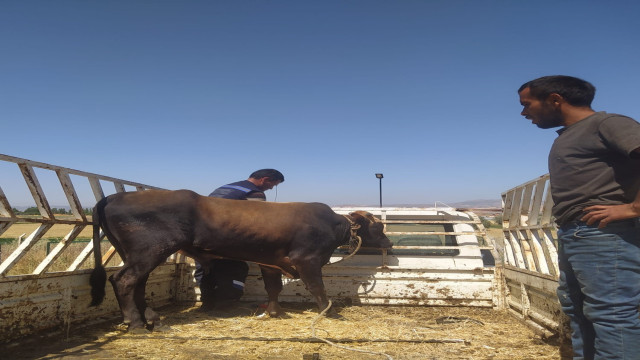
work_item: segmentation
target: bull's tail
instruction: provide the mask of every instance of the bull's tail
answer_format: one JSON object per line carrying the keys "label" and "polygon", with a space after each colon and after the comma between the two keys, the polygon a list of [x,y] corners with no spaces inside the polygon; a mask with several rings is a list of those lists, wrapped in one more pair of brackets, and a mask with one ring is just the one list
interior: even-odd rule
{"label": "bull's tail", "polygon": [[102,263],[102,256],[100,246],[100,229],[103,218],[103,211],[106,204],[106,200],[102,198],[96,205],[93,210],[93,245],[95,265],[90,277],[91,293],[92,301],[89,306],[98,306],[103,302],[105,295],[105,289],[107,276],[106,271]]}

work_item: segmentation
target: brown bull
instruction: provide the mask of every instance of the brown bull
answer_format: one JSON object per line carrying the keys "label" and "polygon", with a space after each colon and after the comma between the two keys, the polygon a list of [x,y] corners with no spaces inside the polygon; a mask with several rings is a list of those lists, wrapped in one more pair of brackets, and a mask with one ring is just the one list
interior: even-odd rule
{"label": "brown bull", "polygon": [[129,330],[151,326],[160,318],[145,302],[145,286],[150,272],[178,250],[202,263],[212,258],[224,258],[254,262],[260,265],[268,297],[267,314],[278,317],[282,312],[277,299],[283,287],[281,277],[282,273],[302,280],[322,311],[328,305],[321,269],[328,261],[336,248],[349,242],[353,228],[362,240],[362,246],[390,248],[392,243],[383,233],[383,224],[368,212],[358,211],[345,216],[336,214],[329,206],[319,203],[281,203],[238,201],[202,196],[187,190],[172,191],[150,190],[139,192],[117,193],[100,200],[94,208],[94,250],[96,266],[91,275],[92,306],[100,305],[105,295],[106,273],[102,265],[99,241],[100,226],[123,260],[124,266],[110,277],[111,282],[125,322],[129,324]]}

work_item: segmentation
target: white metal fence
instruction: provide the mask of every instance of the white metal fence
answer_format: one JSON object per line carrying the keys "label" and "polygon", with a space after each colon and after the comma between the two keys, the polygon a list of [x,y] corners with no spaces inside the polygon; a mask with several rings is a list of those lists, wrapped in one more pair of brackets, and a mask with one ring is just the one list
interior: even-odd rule
{"label": "white metal fence", "polygon": [[[78,236],[87,226],[91,227],[93,218],[85,212],[94,206],[96,201],[111,193],[151,189],[155,187],[138,183],[0,154],[0,240],[12,240],[13,244],[0,246],[0,342],[7,342],[45,329],[62,328],[68,332],[72,323],[97,321],[104,316],[111,316],[119,311],[117,302],[111,298],[99,307],[87,307],[91,300],[89,278],[93,262],[93,243],[87,239],[79,241]],[[170,303],[180,296],[187,297],[188,284],[180,283],[178,273],[184,272],[185,265],[173,262],[162,265],[150,276],[146,290],[155,295],[150,302],[153,307]],[[105,265],[112,257],[114,266],[106,268],[110,275],[117,269],[118,261],[112,248],[104,253],[102,261]],[[36,207],[35,215],[22,214],[16,211],[19,205]],[[57,234],[63,234],[53,249],[46,254],[44,249]],[[51,207],[50,200],[57,206],[64,207],[66,214],[61,216]],[[13,239],[17,228],[21,231],[28,229],[17,241]],[[11,248],[9,256],[2,253]]]}
{"label": "white metal fence", "polygon": [[[92,224],[92,219],[85,214],[85,209],[93,207],[96,201],[105,196],[104,185],[112,185],[115,192],[136,191],[155,188],[155,187],[138,183],[29,160],[0,154],[0,161],[3,165],[0,180],[0,236],[13,225],[19,223],[30,223],[37,224],[37,228],[23,239],[13,252],[0,263],[0,278],[7,276],[7,274],[54,225],[71,225],[72,229],[63,238],[54,249],[50,251],[44,259],[38,259],[39,263],[31,274],[37,275],[45,273],[85,227]],[[15,184],[16,180],[12,175],[7,165],[14,164],[22,177],[40,215],[30,216],[17,214],[9,199],[2,189],[5,182]],[[56,190],[61,190],[68,203],[71,216],[60,217],[54,214],[50,205],[47,192],[38,177],[49,177],[54,173],[60,185]],[[68,267],[66,271],[75,271],[84,263],[93,250],[93,245],[90,240],[84,249]],[[92,197],[84,200],[84,205],[76,189],[82,181],[91,189]]]}
{"label": "white metal fence", "polygon": [[555,227],[551,212],[553,204],[549,188],[549,175],[547,174],[502,193],[503,207],[503,227],[505,242],[505,263],[514,267],[557,277],[558,276],[557,247],[555,236]]}
{"label": "white metal fence", "polygon": [[503,210],[504,252],[504,274],[507,306],[514,313],[533,326],[540,326],[544,329],[563,332],[562,322],[566,321],[562,314],[556,294],[557,282],[559,273],[558,266],[556,229],[551,212],[553,204],[549,187],[549,174],[540,177],[510,189],[502,194]]}

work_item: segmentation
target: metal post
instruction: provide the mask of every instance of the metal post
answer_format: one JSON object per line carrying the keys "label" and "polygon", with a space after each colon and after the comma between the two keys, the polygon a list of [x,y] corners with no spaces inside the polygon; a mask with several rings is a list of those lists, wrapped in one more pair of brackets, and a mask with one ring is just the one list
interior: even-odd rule
{"label": "metal post", "polygon": [[382,173],[376,173],[375,175],[379,180],[379,195],[380,207],[382,207],[382,178],[384,177]]}

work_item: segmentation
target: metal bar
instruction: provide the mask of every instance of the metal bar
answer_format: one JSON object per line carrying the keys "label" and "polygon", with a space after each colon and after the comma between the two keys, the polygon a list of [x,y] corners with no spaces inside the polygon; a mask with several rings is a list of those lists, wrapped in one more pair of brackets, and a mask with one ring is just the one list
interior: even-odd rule
{"label": "metal bar", "polygon": [[15,215],[10,205],[8,200],[5,195],[1,187],[0,188],[0,215],[4,217],[13,218]]}
{"label": "metal bar", "polygon": [[97,201],[105,197],[104,194],[102,187],[99,180],[96,176],[89,176],[88,179],[93,192],[96,200]]}
{"label": "metal bar", "polygon": [[426,232],[385,232],[386,236],[393,235],[452,235],[456,236],[467,235],[483,235],[479,232],[474,231],[472,232],[437,232],[439,231],[430,232],[424,231]]}
{"label": "metal bar", "polygon": [[13,223],[13,221],[0,221],[0,235],[2,235]]}
{"label": "metal bar", "polygon": [[76,192],[68,173],[67,173],[62,170],[57,170],[56,173],[58,177],[64,192],[66,196],[73,214],[76,219],[86,221],[86,217],[82,208],[82,206]]}
{"label": "metal bar", "polygon": [[507,264],[514,266],[517,266],[517,264],[514,250],[513,249],[512,240],[510,235],[510,231],[505,231],[504,233],[503,231],[504,245],[504,251],[506,265]]}
{"label": "metal bar", "polygon": [[523,188],[517,188],[514,193],[513,202],[510,216],[509,223],[511,227],[518,226],[522,223],[520,222],[521,206]]}
{"label": "metal bar", "polygon": [[113,256],[117,254],[117,253],[116,249],[112,246],[103,254],[102,259],[102,263],[103,265],[109,262],[113,257]]}
{"label": "metal bar", "polygon": [[542,213],[541,225],[548,227],[556,227],[553,221],[552,212],[553,203],[550,186],[549,185],[549,179],[547,175],[546,184],[546,194],[544,202]]}
{"label": "metal bar", "polygon": [[116,191],[117,192],[119,193],[126,192],[125,187],[124,189],[124,184],[121,182],[115,182],[113,183]]}
{"label": "metal bar", "polygon": [[136,187],[140,186],[146,189],[163,189],[135,182],[128,181],[116,178],[101,175],[58,166],[53,165],[34,161],[17,157],[9,156],[4,154],[0,154],[0,160],[11,162],[18,164],[25,164],[31,167],[35,167],[54,171],[59,170],[63,170],[69,174],[78,175],[84,177],[94,177],[104,181],[117,182],[127,185],[131,186]]}
{"label": "metal bar", "polygon": [[47,231],[52,227],[52,224],[42,224],[24,240],[0,266],[0,276],[6,276],[6,274],[33,246],[42,236]]}
{"label": "metal bar", "polygon": [[[435,245],[433,246],[396,246],[394,245],[391,251],[396,250],[432,250],[437,249],[435,250],[446,249],[452,249],[456,250],[464,248],[478,248],[477,244],[471,244],[469,245],[442,246]],[[382,248],[370,247],[361,247],[361,249],[366,250],[387,250]],[[338,247],[338,249],[349,249],[349,245],[343,245]],[[484,247],[487,248],[489,247]]]}
{"label": "metal bar", "polygon": [[546,274],[550,274],[548,263],[548,259],[543,248],[543,241],[540,236],[540,234],[536,231],[530,231],[532,247],[536,262],[537,267],[540,272]]}
{"label": "metal bar", "polygon": [[480,220],[459,220],[454,221],[436,220],[384,220],[383,223],[388,224],[481,224]]}
{"label": "metal bar", "polygon": [[516,232],[519,239],[519,242],[526,268],[529,270],[536,271],[538,268],[534,257],[532,251],[532,244],[530,243],[530,239],[526,230],[521,230]]}
{"label": "metal bar", "polygon": [[542,202],[544,194],[545,180],[541,178],[536,182],[535,187],[535,192],[533,196],[533,200],[531,206],[531,208],[528,225],[535,225],[539,224],[540,219]]}
{"label": "metal bar", "polygon": [[536,183],[529,183],[523,188],[522,195],[522,199],[519,208],[519,216],[520,218],[519,223],[525,225],[531,224],[530,220],[531,214],[531,206],[533,189]]}
{"label": "metal bar", "polygon": [[517,236],[517,231],[510,231],[509,234],[512,247],[514,254],[515,265],[521,268],[526,269],[527,269],[522,252],[522,250],[518,235]]}
{"label": "metal bar", "polygon": [[[80,268],[93,252],[93,241],[89,241],[85,248],[81,252],[67,269],[67,271],[74,271]],[[101,230],[99,234],[100,240],[101,243],[106,235],[102,231]]]}
{"label": "metal bar", "polygon": [[57,219],[34,218],[17,216],[12,218],[6,217],[0,217],[0,222],[23,222],[32,223],[53,224],[64,224],[68,225],[91,224],[88,220],[71,220]]}
{"label": "metal bar", "polygon": [[35,173],[33,170],[32,166],[25,164],[18,164],[19,167],[23,175],[25,181],[39,210],[40,214],[45,218],[50,219],[54,219],[54,216],[52,212],[43,190],[42,189]]}
{"label": "metal bar", "polygon": [[542,239],[542,244],[544,253],[546,258],[549,265],[549,270],[550,274],[555,276],[559,276],[558,255],[556,246],[553,241],[552,229],[546,229],[541,230],[543,234]]}
{"label": "metal bar", "polygon": [[47,256],[38,266],[32,273],[38,275],[45,272],[62,253],[64,249],[68,247],[72,242],[80,233],[84,229],[85,225],[81,225],[73,228],[58,244]]}

